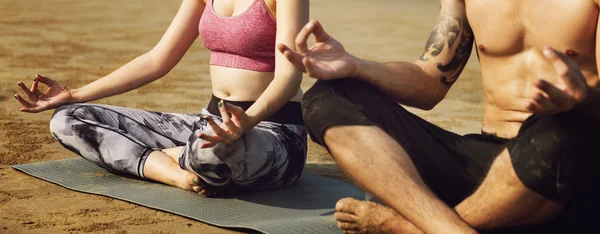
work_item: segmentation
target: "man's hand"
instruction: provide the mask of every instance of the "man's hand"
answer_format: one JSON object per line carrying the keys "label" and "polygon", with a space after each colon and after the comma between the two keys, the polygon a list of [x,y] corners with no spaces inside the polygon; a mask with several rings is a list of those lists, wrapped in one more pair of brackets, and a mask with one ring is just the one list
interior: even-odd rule
{"label": "man's hand", "polygon": [[541,114],[554,114],[570,110],[586,99],[587,95],[587,85],[584,77],[579,68],[578,64],[574,61],[570,59],[565,55],[549,47],[545,47],[543,54],[547,61],[551,63],[558,75],[558,80],[556,84],[552,84],[546,80],[540,79],[534,83],[538,89],[532,96],[530,101],[526,104],[526,108],[534,113]]}
{"label": "man's hand", "polygon": [[[316,20],[312,20],[302,28],[296,39],[296,52],[292,50],[283,44],[278,44],[277,47],[280,52],[301,71],[306,73],[312,77],[325,80],[340,78],[351,76],[354,74],[357,68],[358,59],[346,52],[342,44],[327,34],[321,24]],[[310,34],[314,34],[316,41],[315,45],[308,49],[307,42]]]}

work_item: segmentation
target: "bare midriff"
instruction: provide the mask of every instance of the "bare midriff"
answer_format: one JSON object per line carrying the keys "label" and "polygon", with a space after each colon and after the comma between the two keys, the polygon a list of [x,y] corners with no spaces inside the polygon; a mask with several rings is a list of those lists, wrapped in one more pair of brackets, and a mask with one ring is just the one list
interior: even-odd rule
{"label": "bare midriff", "polygon": [[[210,71],[212,90],[213,94],[217,97],[225,100],[236,101],[254,101],[258,99],[274,78],[274,72],[261,72],[235,68],[211,65]],[[290,101],[301,102],[302,91],[299,89],[297,93]]]}
{"label": "bare midriff", "polygon": [[599,82],[596,58],[596,31],[598,23],[598,8],[593,0],[532,0],[528,1],[516,0],[466,0],[467,15],[475,36],[475,47],[479,52],[485,97],[485,111],[482,131],[509,139],[516,136],[522,124],[531,114],[526,108],[527,101],[531,98],[536,88],[533,83],[540,78],[555,84],[558,80],[557,74],[551,64],[546,61],[542,54],[544,46],[550,46],[558,51],[566,54],[578,64],[590,86],[599,87]]}

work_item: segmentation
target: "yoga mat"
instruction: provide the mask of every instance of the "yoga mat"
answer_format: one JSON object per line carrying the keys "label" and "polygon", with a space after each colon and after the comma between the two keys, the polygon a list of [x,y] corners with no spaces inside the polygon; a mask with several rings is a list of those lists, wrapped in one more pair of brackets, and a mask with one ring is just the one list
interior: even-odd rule
{"label": "yoga mat", "polygon": [[106,196],[179,215],[221,227],[240,228],[245,228],[267,233],[341,233],[333,218],[335,202],[344,197],[353,197],[359,199],[364,199],[364,193],[353,185],[332,179],[305,173],[295,185],[281,189],[244,194],[229,198],[206,198],[195,193],[156,183],[114,175],[95,165],[81,158],[70,159],[15,165],[13,168],[33,176],[62,186],[76,191]]}

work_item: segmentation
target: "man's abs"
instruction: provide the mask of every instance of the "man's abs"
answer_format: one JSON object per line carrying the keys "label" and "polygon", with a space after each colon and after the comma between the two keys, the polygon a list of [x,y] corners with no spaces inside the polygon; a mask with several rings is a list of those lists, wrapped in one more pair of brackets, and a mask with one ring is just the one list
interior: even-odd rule
{"label": "man's abs", "polygon": [[546,45],[566,54],[578,63],[589,84],[595,86],[599,84],[595,53],[598,9],[593,0],[533,0],[529,1],[511,0],[466,0],[467,16],[475,36],[475,44],[480,60],[486,101],[483,131],[507,138],[516,136],[521,125],[531,114],[525,107],[537,88],[533,85],[537,79],[545,79],[552,83],[557,83],[558,78],[551,64],[546,61],[542,54],[542,50]]}

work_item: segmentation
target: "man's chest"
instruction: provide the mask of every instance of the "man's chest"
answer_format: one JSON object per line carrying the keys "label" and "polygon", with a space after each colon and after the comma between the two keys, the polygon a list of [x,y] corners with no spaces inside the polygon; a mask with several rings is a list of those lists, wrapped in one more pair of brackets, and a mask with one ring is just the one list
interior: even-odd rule
{"label": "man's chest", "polygon": [[479,53],[494,55],[507,55],[516,54],[533,47],[540,48],[546,45],[550,45],[563,52],[571,50],[582,57],[594,56],[595,41],[598,16],[598,7],[593,0],[465,0],[468,20],[473,30],[478,48],[486,48]]}

